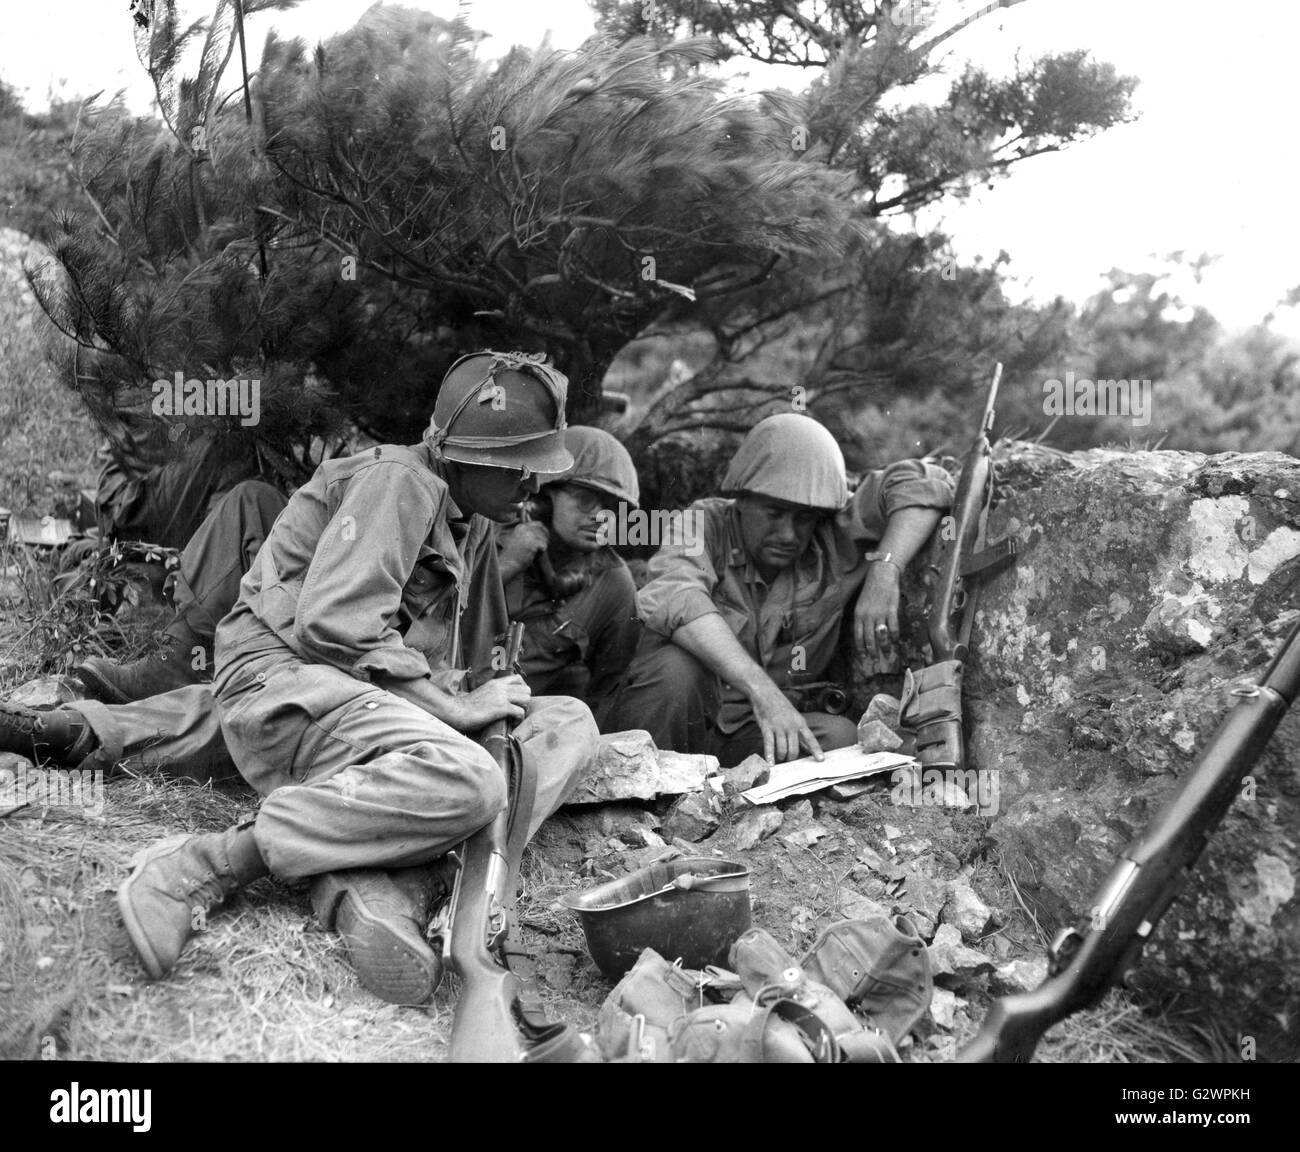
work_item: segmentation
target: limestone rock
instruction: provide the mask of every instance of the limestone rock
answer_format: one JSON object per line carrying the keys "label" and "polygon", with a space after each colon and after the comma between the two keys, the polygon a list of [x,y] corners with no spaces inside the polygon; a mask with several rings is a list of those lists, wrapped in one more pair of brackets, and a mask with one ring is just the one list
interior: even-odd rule
{"label": "limestone rock", "polygon": [[569,803],[589,803],[636,799],[647,800],[663,794],[679,794],[702,790],[707,776],[717,771],[718,763],[716,757],[684,754],[658,750],[648,732],[641,730],[632,730],[601,736],[591,762],[569,798]]}
{"label": "limestone rock", "polygon": [[968,884],[959,880],[952,885],[949,897],[942,910],[941,917],[945,924],[954,925],[959,931],[962,939],[969,943],[974,943],[983,935],[993,916],[992,909],[984,903]]}
{"label": "limestone rock", "polygon": [[1035,957],[1018,959],[996,967],[990,977],[989,986],[992,992],[999,995],[1019,993],[1035,989],[1046,979],[1048,972],[1048,961],[1046,957]]}
{"label": "limestone rock", "polygon": [[664,834],[671,839],[678,838],[691,842],[697,842],[704,839],[717,829],[719,822],[718,815],[708,794],[703,792],[690,792],[680,797],[671,807],[663,823]]}
{"label": "limestone rock", "polygon": [[732,767],[722,771],[724,796],[732,798],[749,789],[768,782],[771,766],[760,755],[754,754]]}
{"label": "limestone rock", "polygon": [[734,848],[741,851],[749,850],[760,841],[778,830],[782,825],[784,817],[780,809],[773,805],[765,805],[756,807],[748,807],[737,816],[731,825],[730,838]]}
{"label": "limestone rock", "polygon": [[838,911],[847,919],[868,919],[879,916],[890,918],[890,909],[849,887],[841,885],[837,890]]}
{"label": "limestone rock", "polygon": [[859,746],[866,752],[891,752],[901,747],[903,741],[895,732],[878,719],[860,722],[857,729]]}
{"label": "limestone rock", "polygon": [[859,731],[861,731],[861,725],[878,721],[896,733],[900,727],[899,718],[901,703],[898,697],[882,693],[873,695],[859,723]]}
{"label": "limestone rock", "polygon": [[945,983],[963,983],[992,972],[995,966],[994,961],[982,951],[965,946],[957,929],[952,924],[940,924],[929,947],[931,970],[936,980],[946,977],[956,978]]}
{"label": "limestone rock", "polygon": [[[1131,452],[1103,449],[1049,456],[1027,445],[1000,443],[994,453],[1000,487],[1013,492],[989,513],[988,537],[1017,539],[1018,561],[982,586],[965,672],[968,768],[999,773],[1000,805],[986,832],[1027,903],[1049,934],[1088,916],[1094,892],[1123,850],[1188,771],[1234,701],[1230,689],[1257,681],[1300,611],[1300,459],[1280,453]],[[1293,897],[1300,866],[1300,708],[1292,707],[1254,767],[1254,798],[1239,800],[1211,838],[1194,874],[1143,950],[1143,983],[1154,998],[1180,993],[1236,1034],[1254,1035],[1261,1051],[1297,1049],[1295,1004],[1300,1002],[1300,902]]]}
{"label": "limestone rock", "polygon": [[85,698],[85,688],[80,681],[68,676],[56,675],[32,680],[16,688],[4,698],[10,703],[38,709],[53,708]]}
{"label": "limestone rock", "polygon": [[951,1030],[954,1024],[957,1009],[966,1002],[960,1000],[956,994],[946,988],[934,987],[929,1009],[931,1017],[936,1025],[946,1030]]}

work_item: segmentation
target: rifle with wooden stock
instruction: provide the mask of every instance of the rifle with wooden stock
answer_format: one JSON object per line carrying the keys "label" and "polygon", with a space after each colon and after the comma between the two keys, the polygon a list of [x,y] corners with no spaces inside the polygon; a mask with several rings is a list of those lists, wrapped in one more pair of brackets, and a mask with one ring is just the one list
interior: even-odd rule
{"label": "rifle with wooden stock", "polygon": [[1243,780],[1264,749],[1300,687],[1300,624],[1298,620],[1257,685],[1233,689],[1235,701],[1192,769],[1185,774],[1152,822],[1127,848],[1093,898],[1090,914],[1075,927],[1062,930],[1052,945],[1048,978],[1036,990],[1003,998],[993,1005],[975,1039],[957,1056],[958,1063],[1028,1062],[1045,1031],[1071,1014],[1096,1004],[1112,984],[1126,982],[1139,960],[1142,947],[1176,897],[1185,878],[1200,856],[1209,837],[1229,811]]}
{"label": "rifle with wooden stock", "polygon": [[[517,893],[519,868],[534,804],[535,780],[525,771],[518,743],[504,718],[488,726],[480,739],[506,778],[509,800],[506,809],[463,843],[455,854],[459,861],[451,897],[429,931],[462,983],[452,1025],[450,1056],[451,1062],[490,1063],[572,1059],[567,1045],[576,1039],[566,1024],[547,1019],[532,983],[512,968],[510,942]],[[504,666],[497,668],[497,675],[515,673],[524,636],[524,624],[516,622],[508,629]]]}
{"label": "rifle with wooden stock", "polygon": [[927,608],[928,636],[932,653],[930,665],[915,673],[907,669],[901,704],[901,722],[916,731],[916,754],[923,768],[964,769],[961,698],[963,671],[981,583],[1009,566],[1016,559],[1016,539],[1008,538],[986,547],[985,529],[994,483],[989,436],[994,419],[994,407],[1003,367],[998,363],[989,389],[979,428],[963,465],[951,515],[942,520],[940,530],[940,555],[926,574],[930,589]]}

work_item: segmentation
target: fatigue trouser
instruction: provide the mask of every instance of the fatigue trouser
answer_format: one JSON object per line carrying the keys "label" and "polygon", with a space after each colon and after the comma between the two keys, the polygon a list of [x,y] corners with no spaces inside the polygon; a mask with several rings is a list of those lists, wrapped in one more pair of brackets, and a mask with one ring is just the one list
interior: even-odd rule
{"label": "fatigue trouser", "polygon": [[176,632],[188,642],[193,636],[211,649],[216,626],[237,602],[240,583],[287,500],[285,496],[271,485],[250,479],[234,486],[216,504],[182,550],[174,592],[176,618],[168,632],[188,627],[189,633]]}
{"label": "fatigue trouser", "polygon": [[[76,705],[101,741],[101,748],[82,766],[109,770],[121,760],[132,769],[153,768],[202,781],[243,777],[264,797],[254,833],[272,871],[286,880],[351,867],[399,867],[433,859],[489,821],[506,800],[503,777],[489,754],[477,743],[406,701],[331,668],[275,658],[249,661],[227,679],[220,711],[211,685],[193,685],[125,707],[80,700]],[[599,734],[587,706],[569,697],[533,697],[515,731],[526,769],[537,781],[529,837],[559,807],[588,760]]]}
{"label": "fatigue trouser", "polygon": [[[328,666],[303,663],[286,651],[254,657],[221,670],[214,685],[225,740],[244,778],[264,797],[253,832],[271,872],[284,879],[295,879],[335,870],[362,867],[397,868],[431,861],[488,822],[506,803],[505,779],[492,758],[479,744],[407,701]],[[598,731],[587,707],[568,697],[536,697],[516,730],[526,770],[535,774],[536,794],[529,835],[561,804],[595,747]]]}
{"label": "fatigue trouser", "polygon": [[[715,673],[680,646],[666,641],[656,645],[644,642],[619,688],[600,711],[601,731],[610,732],[639,728],[649,731],[658,747],[682,752],[715,754],[723,767],[732,766],[751,754],[764,752],[762,732],[752,715],[737,730],[725,734],[715,727],[721,701],[721,684]],[[824,752],[856,742],[856,725],[845,717],[810,711],[804,718]]]}

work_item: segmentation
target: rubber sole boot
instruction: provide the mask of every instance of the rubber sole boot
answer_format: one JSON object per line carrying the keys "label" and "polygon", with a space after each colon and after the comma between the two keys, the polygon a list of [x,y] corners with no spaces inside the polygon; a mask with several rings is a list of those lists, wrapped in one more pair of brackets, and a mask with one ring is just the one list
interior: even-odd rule
{"label": "rubber sole boot", "polygon": [[424,869],[400,869],[400,882],[382,869],[356,869],[320,875],[311,886],[312,909],[322,927],[335,929],[343,939],[361,984],[379,998],[398,1005],[421,1005],[429,1003],[442,978],[441,960],[423,937],[431,899],[431,888],[412,875]]}
{"label": "rubber sole boot", "polygon": [[[168,634],[165,650],[124,664],[119,664],[101,657],[91,657],[74,667],[73,672],[85,684],[88,694],[102,702],[112,704],[127,704],[194,684],[208,682],[211,678],[213,658],[211,645],[190,634]],[[196,648],[202,649],[201,668],[195,669]]]}
{"label": "rubber sole boot", "polygon": [[0,703],[0,751],[17,753],[36,761],[51,760],[64,767],[75,768],[99,746],[99,741],[78,711],[65,708],[40,711],[16,704]]}
{"label": "rubber sole boot", "polygon": [[127,933],[151,978],[161,979],[171,972],[190,937],[205,925],[207,913],[244,885],[268,873],[253,837],[251,825],[211,834],[172,837],[142,850],[132,858],[132,873],[118,889],[117,902]]}

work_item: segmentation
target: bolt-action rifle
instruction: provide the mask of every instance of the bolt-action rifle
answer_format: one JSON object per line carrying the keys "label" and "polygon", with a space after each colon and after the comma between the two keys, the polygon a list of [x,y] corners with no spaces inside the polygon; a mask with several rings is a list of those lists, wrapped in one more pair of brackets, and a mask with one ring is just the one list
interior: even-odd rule
{"label": "bolt-action rifle", "polygon": [[932,664],[916,673],[906,671],[901,714],[902,723],[916,730],[916,755],[924,768],[964,769],[961,702],[962,676],[981,582],[1015,562],[1016,539],[1008,538],[986,547],[985,530],[994,481],[989,435],[994,419],[994,407],[1003,365],[997,364],[978,430],[963,465],[951,515],[941,522],[939,558],[926,575],[930,586],[927,618]]}
{"label": "bolt-action rifle", "polygon": [[[510,794],[507,808],[462,844],[451,898],[429,930],[462,983],[452,1025],[450,1056],[452,1062],[513,1062],[562,1058],[563,1041],[569,1037],[569,1026],[547,1019],[532,984],[511,967],[510,939],[521,858],[534,805],[535,781],[524,769],[518,743],[504,718],[489,725],[480,739],[506,777]],[[507,632],[506,657],[498,676],[515,672],[524,635],[523,624],[515,622]]]}
{"label": "bolt-action rifle", "polygon": [[1142,947],[1176,897],[1184,879],[1199,858],[1209,836],[1228,812],[1247,773],[1261,754],[1300,687],[1300,625],[1298,621],[1258,684],[1232,690],[1236,700],[1192,769],[1185,774],[1152,822],[1126,849],[1094,897],[1090,913],[1076,927],[1063,930],[1052,944],[1048,978],[1035,990],[995,1002],[976,1037],[956,1058],[963,1063],[1026,1062],[1046,1030],[1075,1012],[1094,1005],[1113,983],[1127,982],[1139,960]]}

